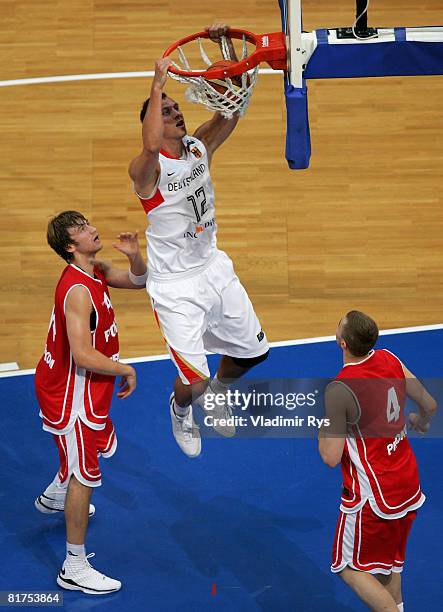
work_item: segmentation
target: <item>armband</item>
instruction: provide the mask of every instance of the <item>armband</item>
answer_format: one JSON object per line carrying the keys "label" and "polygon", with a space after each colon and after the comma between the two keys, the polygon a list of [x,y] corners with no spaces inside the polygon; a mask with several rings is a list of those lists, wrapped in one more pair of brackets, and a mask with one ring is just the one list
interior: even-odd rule
{"label": "armband", "polygon": [[146,283],[148,276],[148,271],[147,271],[142,275],[139,276],[134,274],[129,268],[128,275],[129,273],[129,279],[133,285],[140,286],[144,286]]}

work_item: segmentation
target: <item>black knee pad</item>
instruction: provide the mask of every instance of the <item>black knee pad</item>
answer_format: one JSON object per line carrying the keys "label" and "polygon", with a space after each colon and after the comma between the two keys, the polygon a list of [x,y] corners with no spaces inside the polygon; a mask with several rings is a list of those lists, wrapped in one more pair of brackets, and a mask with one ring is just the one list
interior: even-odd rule
{"label": "black knee pad", "polygon": [[240,367],[247,369],[251,368],[261,363],[266,360],[269,354],[269,349],[264,353],[256,357],[250,358],[245,358],[231,357],[234,363]]}

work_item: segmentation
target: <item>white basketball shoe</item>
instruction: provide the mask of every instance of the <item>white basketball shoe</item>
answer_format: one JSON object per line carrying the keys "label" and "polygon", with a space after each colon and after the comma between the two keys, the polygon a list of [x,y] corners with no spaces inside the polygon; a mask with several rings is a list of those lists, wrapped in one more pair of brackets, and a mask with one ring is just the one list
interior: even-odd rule
{"label": "white basketball shoe", "polygon": [[[58,495],[51,496],[46,494],[46,491],[36,498],[34,504],[37,510],[45,514],[50,514],[59,513],[64,511],[64,504],[66,495],[62,496]],[[95,507],[92,503],[89,506],[89,519],[95,514]]]}
{"label": "white basketball shoe", "polygon": [[198,426],[193,422],[192,405],[189,407],[189,411],[186,417],[181,418],[176,415],[174,411],[174,393],[172,393],[169,400],[172,429],[175,440],[181,449],[188,457],[193,458],[201,454],[201,439]]}
{"label": "white basketball shoe", "polygon": [[91,566],[88,559],[94,556],[94,553],[90,553],[85,557],[81,557],[69,556],[69,552],[57,577],[57,584],[61,587],[68,590],[78,590],[88,594],[100,595],[112,593],[121,589],[121,582],[100,573]]}

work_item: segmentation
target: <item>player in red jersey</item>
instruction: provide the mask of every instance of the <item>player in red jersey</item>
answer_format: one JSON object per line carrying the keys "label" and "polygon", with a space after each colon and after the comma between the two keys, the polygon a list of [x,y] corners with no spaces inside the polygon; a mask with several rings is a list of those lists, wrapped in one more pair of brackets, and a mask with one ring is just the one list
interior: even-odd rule
{"label": "player in red jersey", "polygon": [[395,612],[404,610],[401,589],[401,572],[403,568],[407,538],[418,508],[424,503],[425,497],[421,491],[416,460],[408,440],[404,418],[404,408],[407,395],[419,406],[419,413],[409,413],[409,426],[424,434],[436,409],[436,402],[416,378],[395,355],[384,349],[373,350],[378,334],[378,327],[370,317],[359,311],[351,311],[340,321],[336,334],[338,344],[343,351],[344,366],[336,378],[327,388],[325,396],[326,416],[330,421],[329,427],[322,427],[319,438],[319,451],[324,462],[332,468],[341,463],[343,478],[343,488],[339,518],[336,530],[331,570],[339,575],[371,609],[377,612]]}
{"label": "player in red jersey", "polygon": [[121,583],[100,573],[91,567],[85,553],[85,538],[89,516],[95,512],[90,500],[93,488],[101,485],[101,475],[98,458],[112,456],[116,449],[117,441],[113,425],[108,415],[116,376],[123,376],[117,396],[123,399],[129,396],[136,388],[136,374],[134,368],[119,361],[118,331],[107,286],[131,289],[144,289],[147,275],[146,265],[140,253],[137,234],[122,233],[114,247],[126,255],[130,263],[129,271],[118,270],[95,257],[103,247],[97,231],[82,214],[74,211],[65,211],[49,221],[47,235],[48,243],[68,264],[63,271],[55,291],[55,299],[44,353],[37,366],[35,377],[35,385],[44,430],[52,433],[60,454],[60,468],[53,481],[35,501],[37,509],[45,513],[65,512],[67,539],[65,561],[56,581],[63,588],[94,594],[105,594],[120,590]]}

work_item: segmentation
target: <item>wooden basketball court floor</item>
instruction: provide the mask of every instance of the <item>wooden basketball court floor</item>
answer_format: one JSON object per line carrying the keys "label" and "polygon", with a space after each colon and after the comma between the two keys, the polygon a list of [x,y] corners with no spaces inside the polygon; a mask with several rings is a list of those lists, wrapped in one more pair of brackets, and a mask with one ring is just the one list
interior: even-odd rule
{"label": "wooden basketball court floor", "polygon": [[[215,154],[212,172],[216,190],[219,246],[230,254],[271,341],[333,334],[337,320],[349,309],[361,309],[374,316],[382,329],[442,322],[441,264],[443,253],[442,177],[443,157],[443,76],[316,81],[309,84],[310,118],[313,153],[310,170],[289,172],[284,158],[285,116],[282,75],[261,75],[251,106],[231,139]],[[103,257],[126,266],[125,260],[110,247],[116,233],[126,229],[145,229],[145,216],[132,190],[127,174],[128,161],[140,150],[139,107],[150,91],[150,78],[128,78],[0,87],[0,128],[2,136],[0,171],[2,222],[0,226],[1,330],[0,362],[17,362],[22,369],[34,367],[42,352],[53,301],[53,290],[64,263],[46,245],[45,234],[48,217],[64,209],[79,209],[97,225],[105,245]],[[0,33],[0,80],[59,75],[151,70],[167,44],[216,20],[262,33],[281,29],[277,0],[159,2],[84,0],[2,0]],[[118,319],[123,358],[165,352],[144,292],[114,292],[112,296]],[[369,25],[388,26],[442,25],[441,1],[372,0]],[[304,0],[304,29],[350,25],[354,14],[354,0]],[[182,104],[190,130],[209,118],[206,109],[184,102],[184,87],[171,81],[166,90]]]}

